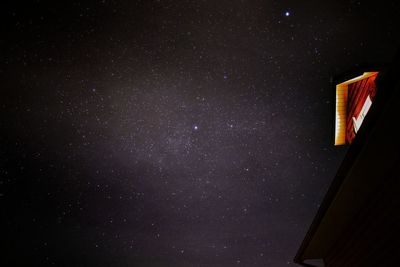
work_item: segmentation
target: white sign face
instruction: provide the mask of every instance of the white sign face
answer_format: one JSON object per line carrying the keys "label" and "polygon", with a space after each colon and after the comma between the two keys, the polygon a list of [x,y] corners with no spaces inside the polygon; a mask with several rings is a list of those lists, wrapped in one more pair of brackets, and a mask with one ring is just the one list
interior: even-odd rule
{"label": "white sign face", "polygon": [[367,114],[372,104],[372,101],[369,95],[368,95],[360,112],[357,118],[357,119],[354,117],[352,117],[353,121],[353,125],[355,133],[357,133],[361,126],[365,117]]}

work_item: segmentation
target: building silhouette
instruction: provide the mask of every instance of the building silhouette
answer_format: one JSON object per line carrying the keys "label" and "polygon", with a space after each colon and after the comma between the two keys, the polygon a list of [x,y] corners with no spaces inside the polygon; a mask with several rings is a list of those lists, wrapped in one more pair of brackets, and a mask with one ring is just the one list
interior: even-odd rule
{"label": "building silhouette", "polygon": [[324,198],[320,207],[293,261],[304,266],[325,266],[329,267],[360,266],[400,266],[398,258],[400,254],[400,128],[400,59],[391,64],[382,68],[364,68],[356,72],[345,74],[335,80],[336,91],[335,124],[335,145],[349,145],[346,155]]}

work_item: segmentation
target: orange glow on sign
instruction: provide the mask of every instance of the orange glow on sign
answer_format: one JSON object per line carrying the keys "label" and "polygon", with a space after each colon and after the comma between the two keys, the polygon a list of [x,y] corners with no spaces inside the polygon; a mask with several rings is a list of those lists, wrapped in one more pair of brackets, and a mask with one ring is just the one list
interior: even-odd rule
{"label": "orange glow on sign", "polygon": [[352,79],[336,85],[336,102],[335,125],[335,145],[351,144],[354,139],[356,134],[361,127],[365,117],[367,114],[373,102],[377,88],[375,82],[378,72],[365,72],[361,75]]}

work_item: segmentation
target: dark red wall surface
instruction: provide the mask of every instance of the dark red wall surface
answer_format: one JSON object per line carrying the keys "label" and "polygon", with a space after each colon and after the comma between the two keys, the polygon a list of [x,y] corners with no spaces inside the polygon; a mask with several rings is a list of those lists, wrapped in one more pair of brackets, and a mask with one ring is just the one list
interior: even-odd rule
{"label": "dark red wall surface", "polygon": [[368,96],[368,94],[373,102],[376,92],[377,88],[375,82],[376,76],[377,78],[378,72],[377,74],[362,80],[349,84],[348,89],[347,115],[346,132],[346,139],[348,143],[351,143],[355,137],[355,134],[353,126],[353,122],[352,117],[357,118]]}

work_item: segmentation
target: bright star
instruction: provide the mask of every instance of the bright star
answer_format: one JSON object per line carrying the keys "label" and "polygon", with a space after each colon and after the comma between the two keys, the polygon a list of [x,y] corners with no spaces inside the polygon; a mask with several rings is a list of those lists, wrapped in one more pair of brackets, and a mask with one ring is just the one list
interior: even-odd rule
{"label": "bright star", "polygon": [[289,17],[290,16],[290,12],[288,11],[286,11],[285,14],[286,17]]}
{"label": "bright star", "polygon": [[192,128],[194,128],[194,130],[198,130],[198,126],[196,125]]}

